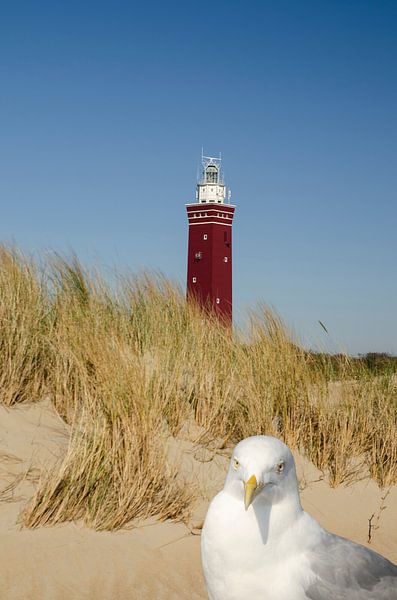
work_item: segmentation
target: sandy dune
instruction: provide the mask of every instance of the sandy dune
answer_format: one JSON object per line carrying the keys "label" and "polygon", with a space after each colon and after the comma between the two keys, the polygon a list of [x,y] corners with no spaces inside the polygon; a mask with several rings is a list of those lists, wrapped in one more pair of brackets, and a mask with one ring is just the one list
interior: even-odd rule
{"label": "sandy dune", "polygon": [[[74,523],[31,531],[22,528],[17,522],[19,513],[35,489],[40,472],[61,458],[68,444],[69,430],[56,414],[47,400],[39,404],[9,409],[0,406],[0,600],[73,600],[193,599],[206,598],[200,563],[200,536],[191,534],[204,515],[208,500],[221,486],[228,461],[227,454],[214,453],[191,443],[188,431],[184,440],[170,443],[170,455],[180,454],[182,462],[181,472],[191,473],[203,492],[189,524],[146,522],[133,529],[112,533],[99,533]],[[316,469],[297,455],[298,472],[301,480],[303,505],[325,528],[366,545],[368,533],[368,520],[374,513],[371,548],[397,562],[397,487],[392,488],[387,495],[371,481],[365,480],[350,486],[330,489]]]}

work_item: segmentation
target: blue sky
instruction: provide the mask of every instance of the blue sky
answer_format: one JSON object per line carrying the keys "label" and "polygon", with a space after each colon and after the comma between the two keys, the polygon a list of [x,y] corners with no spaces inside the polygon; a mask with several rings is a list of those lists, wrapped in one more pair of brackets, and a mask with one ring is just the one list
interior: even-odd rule
{"label": "blue sky", "polygon": [[[397,2],[250,1],[184,2],[18,2],[2,4],[0,18],[0,240],[14,241],[27,252],[74,250],[86,264],[98,263],[136,271],[146,267],[158,270],[185,284],[187,228],[184,204],[194,200],[197,166],[203,145],[207,154],[222,152],[225,178],[237,206],[234,227],[234,312],[240,323],[247,309],[262,300],[275,307],[307,346],[352,352],[385,351],[397,353],[397,196],[397,74]],[[319,326],[318,319],[327,325],[329,336]]]}

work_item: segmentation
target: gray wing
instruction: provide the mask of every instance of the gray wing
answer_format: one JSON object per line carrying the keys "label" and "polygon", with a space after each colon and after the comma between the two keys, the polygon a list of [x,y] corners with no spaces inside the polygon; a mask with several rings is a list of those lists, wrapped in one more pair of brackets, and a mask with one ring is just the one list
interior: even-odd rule
{"label": "gray wing", "polygon": [[378,554],[364,547],[332,534],[325,533],[321,544],[312,549],[310,556],[310,566],[317,578],[305,591],[307,600],[397,600],[397,566]]}

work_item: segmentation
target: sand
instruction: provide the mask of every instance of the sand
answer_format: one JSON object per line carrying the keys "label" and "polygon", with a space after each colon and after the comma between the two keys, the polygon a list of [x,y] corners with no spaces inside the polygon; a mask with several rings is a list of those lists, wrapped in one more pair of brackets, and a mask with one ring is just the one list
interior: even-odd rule
{"label": "sand", "polygon": [[[110,533],[93,531],[78,523],[68,523],[60,526],[28,530],[18,525],[18,515],[35,490],[40,473],[61,459],[68,445],[69,429],[56,414],[48,400],[40,403],[8,409],[0,406],[0,600],[62,600],[201,599],[207,598],[200,563],[200,526],[209,500],[222,485],[228,462],[228,452],[211,451],[193,443],[194,433],[189,428],[181,434],[183,439],[169,442],[170,457],[180,456],[182,473],[190,473],[199,486],[201,492],[189,524],[147,521],[131,529]],[[368,519],[374,514],[371,547],[397,563],[397,487],[390,489],[387,495],[372,481],[365,479],[352,485],[330,489],[320,472],[300,456],[296,456],[299,477],[301,482],[303,505],[322,525],[333,532],[367,545]]]}

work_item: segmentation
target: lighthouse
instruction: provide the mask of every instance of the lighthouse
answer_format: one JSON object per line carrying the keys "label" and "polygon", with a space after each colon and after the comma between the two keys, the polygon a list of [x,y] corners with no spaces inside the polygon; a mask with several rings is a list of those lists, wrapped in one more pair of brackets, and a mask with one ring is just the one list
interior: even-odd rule
{"label": "lighthouse", "polygon": [[187,299],[194,299],[202,308],[213,311],[226,325],[231,325],[232,319],[232,228],[235,206],[230,204],[230,194],[226,189],[221,168],[221,158],[202,156],[202,171],[196,189],[196,201],[186,205],[189,226],[187,272]]}

